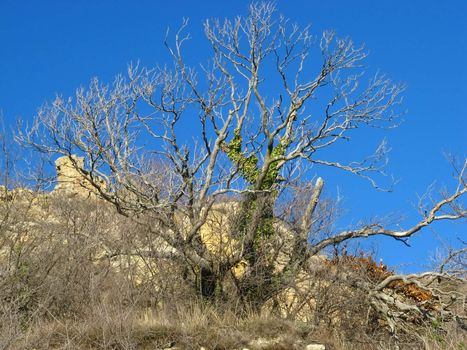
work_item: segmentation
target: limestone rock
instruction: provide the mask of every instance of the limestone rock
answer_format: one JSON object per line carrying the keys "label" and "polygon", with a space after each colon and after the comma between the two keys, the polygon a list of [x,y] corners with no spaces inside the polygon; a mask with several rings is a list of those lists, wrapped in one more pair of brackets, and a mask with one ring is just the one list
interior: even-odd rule
{"label": "limestone rock", "polygon": [[326,347],[324,345],[320,344],[308,344],[305,348],[305,350],[326,350]]}
{"label": "limestone rock", "polygon": [[277,338],[270,339],[262,338],[258,338],[250,342],[249,345],[254,349],[260,350],[261,349],[269,349],[274,346],[280,344],[283,340],[283,339],[279,337]]}
{"label": "limestone rock", "polygon": [[[57,176],[57,184],[55,188],[55,192],[65,192],[65,193],[81,195],[87,197],[91,195],[96,195],[98,191],[92,184],[88,175],[84,168],[84,158],[73,155],[69,156],[64,156],[59,158],[55,161]],[[94,176],[93,181],[98,183],[98,184],[101,189],[105,189],[105,183],[100,179]]]}

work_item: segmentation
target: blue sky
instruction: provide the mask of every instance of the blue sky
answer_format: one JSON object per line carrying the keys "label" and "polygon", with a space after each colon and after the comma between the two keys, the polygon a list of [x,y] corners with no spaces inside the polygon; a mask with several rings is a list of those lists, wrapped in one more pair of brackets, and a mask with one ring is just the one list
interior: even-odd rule
{"label": "blue sky", "polygon": [[[363,134],[354,144],[355,150],[373,150],[379,138],[387,138],[392,149],[389,170],[400,181],[392,193],[383,193],[372,189],[367,182],[345,174],[317,169],[315,174],[324,176],[328,195],[332,196],[338,191],[343,197],[344,216],[339,223],[343,228],[360,220],[393,213],[403,216],[401,223],[407,225],[419,219],[416,210],[417,194],[421,194],[436,180],[436,186],[452,184],[452,170],[442,153],[450,152],[462,158],[466,156],[467,102],[467,1],[455,0],[442,3],[435,0],[390,1],[386,0],[325,1],[319,0],[277,0],[276,4],[280,12],[300,24],[312,23],[313,33],[318,34],[324,29],[335,29],[339,35],[352,37],[356,43],[364,44],[370,53],[367,63],[371,68],[388,74],[392,79],[406,84],[404,123],[397,129]],[[56,93],[69,96],[81,85],[86,85],[94,75],[109,83],[117,73],[123,72],[130,61],[140,60],[143,65],[151,66],[168,60],[167,53],[162,44],[167,26],[176,29],[184,17],[190,17],[192,37],[190,55],[193,61],[206,58],[207,47],[202,34],[203,19],[245,14],[249,0],[217,1],[81,0],[0,0],[0,108],[9,125],[18,117],[31,121],[37,108],[54,97]],[[370,244],[377,245],[378,257],[404,271],[424,270],[427,257],[433,254],[440,241],[455,242],[457,236],[466,239],[465,225],[449,225],[438,225],[410,239],[411,248],[389,239],[373,240]]]}

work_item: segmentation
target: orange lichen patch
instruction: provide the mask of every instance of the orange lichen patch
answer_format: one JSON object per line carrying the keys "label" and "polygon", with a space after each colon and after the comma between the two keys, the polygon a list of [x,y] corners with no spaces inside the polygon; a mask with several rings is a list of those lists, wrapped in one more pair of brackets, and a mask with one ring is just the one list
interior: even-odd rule
{"label": "orange lichen patch", "polygon": [[[371,255],[367,256],[362,255],[358,257],[359,256],[342,255],[327,261],[327,264],[331,266],[337,266],[338,264],[354,271],[362,273],[374,283],[378,283],[389,277],[394,275],[393,271],[389,270],[387,266],[381,263],[376,263],[373,259]],[[392,289],[408,298],[418,302],[425,302],[434,301],[435,299],[432,292],[419,286],[414,283],[406,283],[402,280],[395,280],[388,284],[387,288]],[[426,305],[431,309],[436,309],[435,305]]]}
{"label": "orange lichen patch", "polygon": [[405,296],[414,300],[418,302],[424,302],[433,300],[434,298],[433,294],[429,291],[421,288],[413,283],[407,284],[400,280],[398,280],[390,283],[388,287],[397,291],[401,293]]}

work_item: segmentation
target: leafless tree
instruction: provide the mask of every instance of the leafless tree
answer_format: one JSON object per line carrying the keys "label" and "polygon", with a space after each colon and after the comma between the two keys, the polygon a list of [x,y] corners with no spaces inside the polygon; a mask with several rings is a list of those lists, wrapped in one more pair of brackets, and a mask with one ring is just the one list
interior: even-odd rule
{"label": "leafless tree", "polygon": [[[172,58],[172,65],[149,69],[130,65],[127,76],[118,76],[110,86],[93,79],[88,88],[79,88],[73,98],[58,97],[41,108],[32,125],[19,133],[18,139],[43,153],[67,156],[74,163],[73,153],[85,157],[86,169],[75,166],[105,200],[113,204],[120,213],[148,226],[156,242],[163,242],[166,253],[178,258],[195,277],[200,293],[209,298],[222,293],[222,283],[233,268],[243,261],[246,271],[234,281],[239,294],[248,301],[256,300],[260,303],[288,284],[309,258],[329,247],[354,238],[384,235],[403,240],[436,221],[465,218],[467,212],[458,202],[467,190],[465,179],[465,162],[459,170],[457,188],[434,203],[418,223],[407,229],[386,227],[378,222],[340,232],[331,232],[323,216],[321,193],[324,183],[322,177],[309,181],[305,204],[295,212],[294,222],[278,221],[278,209],[299,179],[312,178],[311,165],[331,167],[362,177],[378,188],[378,177],[384,174],[387,149],[385,141],[369,157],[349,163],[326,158],[325,151],[344,141],[350,141],[355,129],[373,127],[392,127],[397,125],[398,109],[404,87],[379,74],[368,77],[363,67],[367,53],[348,38],[341,38],[329,30],[318,36],[311,35],[309,26],[301,27],[278,15],[272,3],[255,3],[250,6],[248,15],[230,20],[207,20],[204,25],[205,35],[212,50],[211,60],[199,69],[188,65],[184,49],[190,38],[185,20],[171,42],[169,32],[165,44]],[[221,257],[212,255],[201,236],[201,229],[212,212],[218,210],[220,202],[232,204],[234,229],[230,229],[232,252]],[[271,252],[287,240],[289,257],[278,271]],[[287,231],[286,240],[276,239]]]}

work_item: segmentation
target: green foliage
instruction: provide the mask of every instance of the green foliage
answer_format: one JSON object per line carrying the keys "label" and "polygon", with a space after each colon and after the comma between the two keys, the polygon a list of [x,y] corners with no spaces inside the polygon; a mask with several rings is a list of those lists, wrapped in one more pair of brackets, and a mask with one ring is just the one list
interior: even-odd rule
{"label": "green foliage", "polygon": [[[241,134],[241,130],[237,128],[234,131],[234,135],[232,139],[226,147],[226,152],[229,159],[237,165],[243,176],[251,185],[255,184],[258,178],[260,171],[258,164],[258,157],[255,155],[245,155],[242,151],[243,140]],[[261,187],[262,190],[266,190],[271,189],[278,179],[280,168],[278,161],[273,161],[268,169]],[[273,149],[270,156],[273,159],[284,155],[287,147],[288,142],[281,140]]]}
{"label": "green foliage", "polygon": [[[280,169],[279,162],[277,161],[273,161],[269,168],[264,180],[263,184],[262,189],[270,189],[276,182],[277,181]],[[285,153],[286,147],[287,149],[286,145],[281,142],[276,146],[273,149],[271,153],[271,159],[275,159],[275,158],[283,156]]]}
{"label": "green foliage", "polygon": [[234,130],[234,135],[231,141],[228,146],[227,154],[230,160],[236,163],[242,174],[247,181],[251,184],[255,183],[257,179],[259,173],[257,164],[258,162],[258,157],[255,155],[245,156],[242,152],[242,139],[240,130],[238,128]]}
{"label": "green foliage", "polygon": [[[260,169],[258,165],[258,158],[255,154],[247,156],[242,150],[243,141],[240,128],[236,128],[232,139],[224,149],[230,160],[236,164],[242,175],[251,186],[255,185],[260,174]],[[268,203],[260,220],[255,237],[255,248],[258,248],[261,240],[268,239],[274,234],[273,221],[273,212],[272,203]],[[241,225],[240,232],[244,232],[249,223],[251,223],[253,214],[257,207],[257,200],[256,195],[249,195],[246,200],[243,209],[243,216],[241,220]],[[260,188],[262,190],[271,190],[278,179],[280,168],[279,161],[276,160],[271,163],[266,173]],[[272,150],[270,156],[273,160],[284,155],[288,144],[285,140],[281,140]]]}

